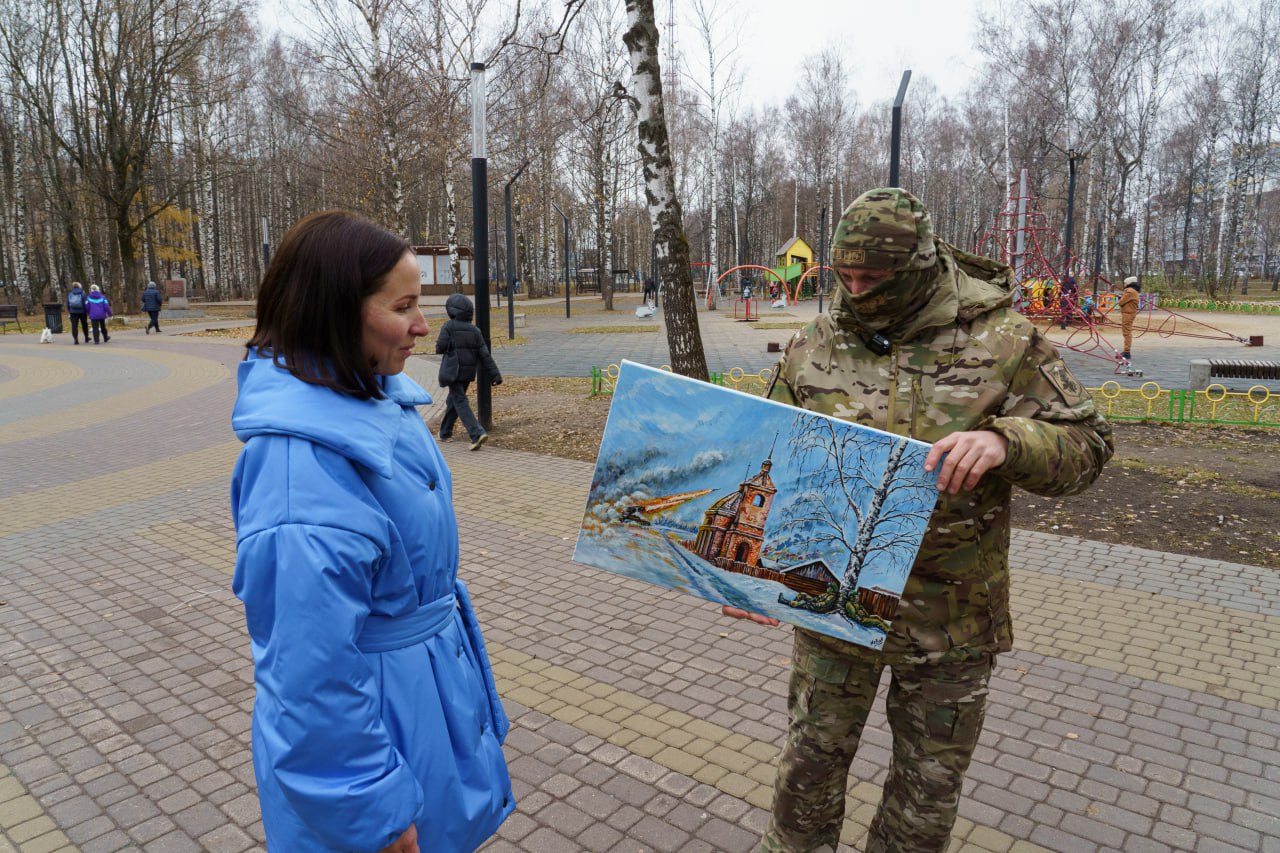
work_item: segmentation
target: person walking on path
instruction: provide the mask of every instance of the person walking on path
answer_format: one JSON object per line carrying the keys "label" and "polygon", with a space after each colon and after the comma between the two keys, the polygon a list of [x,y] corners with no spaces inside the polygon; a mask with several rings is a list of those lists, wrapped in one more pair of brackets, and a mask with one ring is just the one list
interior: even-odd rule
{"label": "person walking on path", "polygon": [[416,408],[432,401],[427,393],[402,372],[418,338],[430,333],[419,307],[418,263],[407,242],[352,213],[330,211],[306,217],[286,234],[272,258],[259,291],[256,328],[240,368],[232,426],[244,444],[230,484],[237,541],[233,591],[243,602],[254,662],[253,758],[267,849],[292,853],[353,851],[469,853],[485,842],[515,807],[502,745],[509,728],[466,587],[458,577],[459,545],[450,471]]}
{"label": "person walking on path", "polygon": [[163,297],[154,281],[149,281],[142,294],[142,306],[149,316],[149,320],[145,330],[148,335],[153,327],[157,334],[161,333],[158,323],[158,316],[163,304]]}
{"label": "person walking on path", "polygon": [[80,334],[82,333],[86,344],[89,339],[87,296],[80,282],[76,281],[68,292],[66,302],[74,344],[78,345],[80,341]]}
{"label": "person walking on path", "polygon": [[657,295],[657,286],[655,280],[651,277],[646,277],[643,281],[643,286],[642,301],[647,304],[652,305],[656,307]]}
{"label": "person walking on path", "polygon": [[[759,848],[764,851],[834,851],[840,837],[849,771],[884,668],[891,670],[886,711],[894,743],[886,783],[864,850],[870,852],[940,853],[948,848],[964,778],[983,724],[990,675],[996,655],[1012,648],[1008,559],[1011,490],[1015,485],[1044,496],[1078,493],[1092,483],[1113,451],[1110,432],[1087,393],[1033,323],[1012,310],[1012,271],[1004,264],[969,254],[936,239],[922,202],[899,188],[865,192],[845,210],[836,230],[831,255],[840,283],[829,310],[794,335],[776,369],[767,395],[774,400],[932,443],[924,470],[937,471],[939,498],[883,646],[880,651],[796,628],[788,703],[790,726],[779,762],[771,818]],[[777,621],[727,606],[724,614],[767,624]]]}
{"label": "person walking on path", "polygon": [[471,441],[471,450],[477,450],[487,441],[487,434],[477,420],[469,405],[467,390],[481,364],[488,372],[493,386],[501,385],[502,380],[499,370],[486,345],[482,333],[471,321],[474,309],[471,300],[463,294],[455,293],[446,300],[446,313],[450,319],[443,324],[435,345],[435,353],[443,355],[438,380],[441,387],[447,389],[446,409],[438,432],[442,440],[450,439],[456,421],[460,419]]}
{"label": "person walking on path", "polygon": [[1118,303],[1121,314],[1121,319],[1123,342],[1123,350],[1120,356],[1126,360],[1131,360],[1132,333],[1133,327],[1139,308],[1140,299],[1139,295],[1141,288],[1138,277],[1130,276],[1124,279],[1124,289]]}
{"label": "person walking on path", "polygon": [[94,342],[97,346],[101,333],[102,343],[109,342],[110,338],[105,321],[113,315],[109,301],[96,284],[92,284],[86,302],[87,314],[92,326]]}

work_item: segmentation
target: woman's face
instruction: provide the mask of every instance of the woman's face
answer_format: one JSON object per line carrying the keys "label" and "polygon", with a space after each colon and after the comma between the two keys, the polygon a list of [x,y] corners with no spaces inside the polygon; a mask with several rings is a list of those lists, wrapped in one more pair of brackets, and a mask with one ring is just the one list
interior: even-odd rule
{"label": "woman's face", "polygon": [[420,290],[420,275],[416,256],[407,252],[388,275],[382,287],[367,298],[362,309],[362,347],[375,372],[382,375],[394,375],[403,371],[407,358],[412,354],[416,339],[429,333],[429,327],[418,306]]}

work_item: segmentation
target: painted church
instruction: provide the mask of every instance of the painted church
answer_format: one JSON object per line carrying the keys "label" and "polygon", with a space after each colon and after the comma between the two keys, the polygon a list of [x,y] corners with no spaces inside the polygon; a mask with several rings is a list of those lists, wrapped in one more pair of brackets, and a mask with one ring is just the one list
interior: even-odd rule
{"label": "painted church", "polygon": [[777,568],[761,565],[765,541],[765,528],[777,489],[770,475],[772,464],[772,448],[769,457],[763,462],[758,473],[743,480],[736,491],[718,499],[707,509],[695,539],[681,544],[718,568],[775,582],[802,593],[817,595],[825,592],[838,580],[822,559],[808,560],[786,568]]}
{"label": "painted church", "polygon": [[708,562],[723,568],[740,571],[745,567],[759,567],[764,543],[764,531],[770,509],[777,490],[770,476],[772,462],[771,453],[756,475],[744,480],[736,491],[716,500],[706,511],[695,540],[689,544],[690,549]]}

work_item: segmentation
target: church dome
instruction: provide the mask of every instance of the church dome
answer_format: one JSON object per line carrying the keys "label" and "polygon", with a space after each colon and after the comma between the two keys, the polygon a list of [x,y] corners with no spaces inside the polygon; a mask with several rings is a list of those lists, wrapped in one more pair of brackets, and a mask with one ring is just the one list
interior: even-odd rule
{"label": "church dome", "polygon": [[736,491],[725,496],[714,502],[708,509],[708,514],[712,513],[721,512],[728,514],[735,513],[741,503],[742,495],[741,491]]}

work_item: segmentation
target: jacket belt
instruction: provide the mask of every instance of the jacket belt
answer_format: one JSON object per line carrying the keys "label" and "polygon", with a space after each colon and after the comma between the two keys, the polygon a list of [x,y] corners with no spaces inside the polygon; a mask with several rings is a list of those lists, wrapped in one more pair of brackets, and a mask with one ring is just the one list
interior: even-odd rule
{"label": "jacket belt", "polygon": [[398,616],[371,615],[367,617],[362,630],[356,641],[357,648],[366,653],[381,653],[408,647],[428,639],[440,633],[452,622],[458,603],[456,595],[451,594],[446,597],[429,602],[412,613]]}

